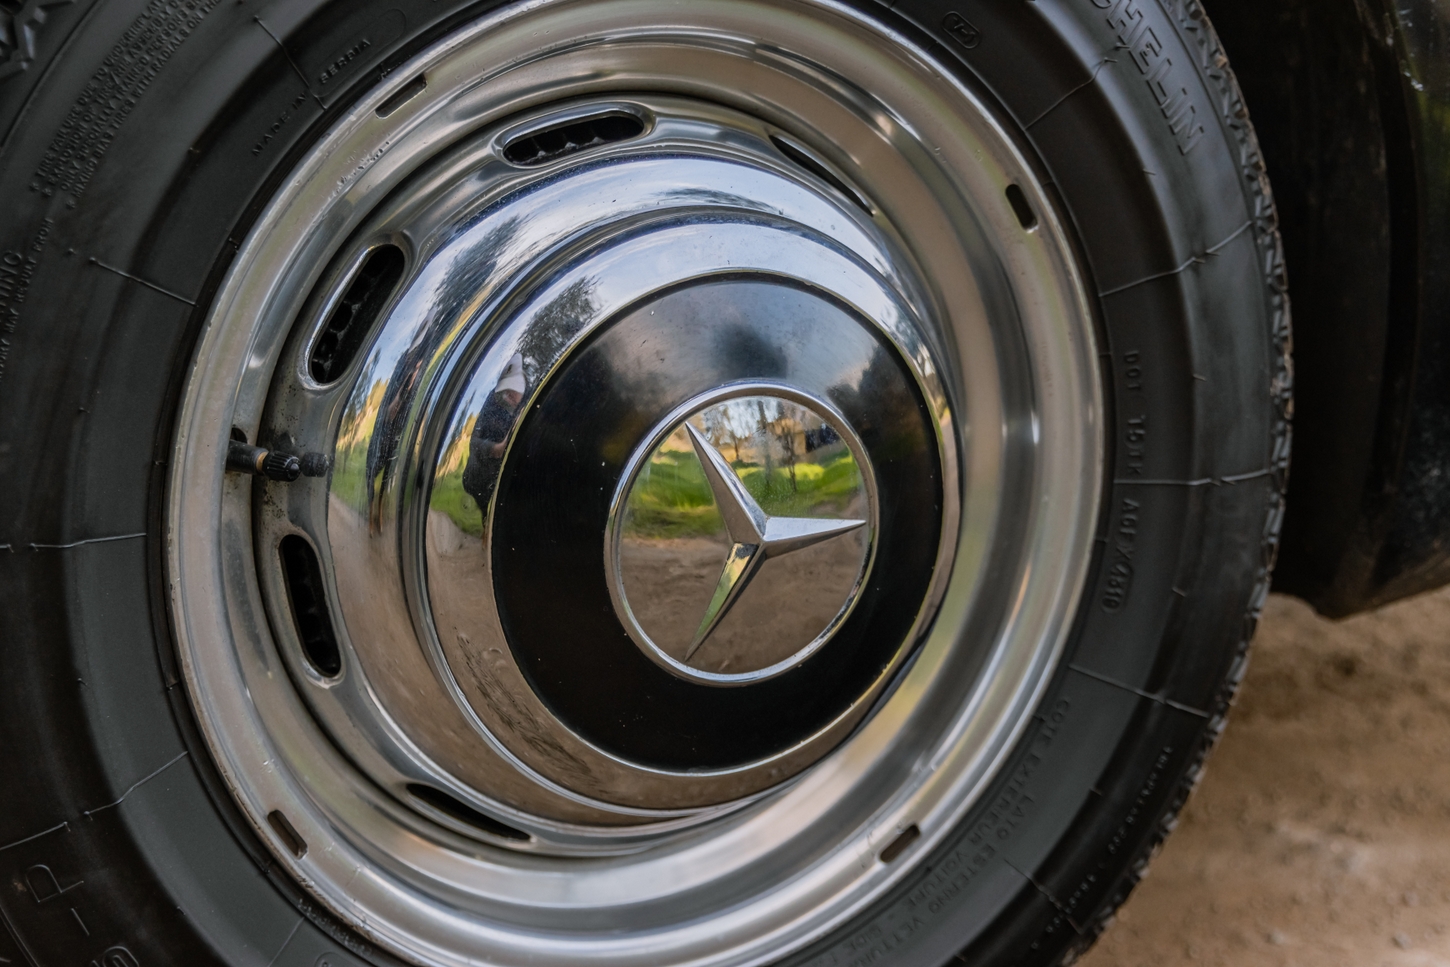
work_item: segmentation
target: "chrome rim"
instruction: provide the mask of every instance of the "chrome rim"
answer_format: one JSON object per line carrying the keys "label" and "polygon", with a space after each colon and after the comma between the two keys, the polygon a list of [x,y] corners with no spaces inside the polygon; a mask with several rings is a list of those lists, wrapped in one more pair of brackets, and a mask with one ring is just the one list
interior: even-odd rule
{"label": "chrome rim", "polygon": [[[752,964],[802,948],[881,895],[971,807],[1030,717],[1064,644],[1090,558],[1103,469],[1099,372],[1087,300],[1063,230],[1029,162],[979,99],[908,41],[842,5],[813,0],[672,3],[661,0],[559,0],[510,6],[422,52],[328,131],[273,200],[238,253],[208,318],[184,395],[169,491],[169,582],[181,662],[206,743],[243,811],[288,870],[325,905],[380,946],[425,964]],[[226,471],[235,438],[300,456],[315,476],[285,482]]]}

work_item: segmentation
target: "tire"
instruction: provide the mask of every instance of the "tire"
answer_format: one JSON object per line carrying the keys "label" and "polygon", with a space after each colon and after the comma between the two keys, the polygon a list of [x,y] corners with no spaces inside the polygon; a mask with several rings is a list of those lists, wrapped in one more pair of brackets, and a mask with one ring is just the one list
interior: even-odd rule
{"label": "tire", "polygon": [[[3,490],[0,745],[6,789],[0,795],[0,959],[34,965],[265,964],[269,966],[424,963],[424,955],[297,872],[300,820],[259,816],[233,767],[217,759],[217,725],[177,626],[190,574],[177,572],[177,468],[188,460],[183,430],[210,320],[268,206],[352,109],[402,79],[411,62],[506,7],[454,1],[63,0],[2,10],[0,84],[0,486]],[[1290,435],[1289,310],[1271,192],[1228,62],[1198,0],[899,1],[887,8],[864,2],[853,15],[923,52],[981,101],[1041,183],[1045,207],[1014,210],[1023,224],[1057,221],[1088,296],[1084,338],[1098,347],[1103,460],[1089,553],[1059,621],[1065,632],[1009,741],[948,829],[909,825],[861,864],[902,863],[889,885],[829,928],[730,961],[795,965],[1059,964],[1075,958],[1102,932],[1170,829],[1223,726],[1269,586],[1283,506]],[[815,144],[810,177],[851,181],[849,161]]]}

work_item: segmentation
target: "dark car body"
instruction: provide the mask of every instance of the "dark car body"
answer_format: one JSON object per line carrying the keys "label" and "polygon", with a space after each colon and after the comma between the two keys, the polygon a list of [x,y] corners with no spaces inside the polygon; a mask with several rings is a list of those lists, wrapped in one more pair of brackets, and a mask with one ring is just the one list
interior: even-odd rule
{"label": "dark car body", "polygon": [[1259,137],[1280,213],[1294,312],[1296,397],[1294,463],[1275,589],[1304,597],[1324,613],[1338,618],[1450,582],[1450,171],[1450,3],[1440,0],[1216,0],[1207,6],[1234,66]]}

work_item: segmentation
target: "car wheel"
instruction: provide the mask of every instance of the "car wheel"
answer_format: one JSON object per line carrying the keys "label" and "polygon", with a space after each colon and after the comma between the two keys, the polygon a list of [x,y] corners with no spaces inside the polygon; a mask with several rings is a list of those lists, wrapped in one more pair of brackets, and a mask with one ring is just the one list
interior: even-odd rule
{"label": "car wheel", "polygon": [[521,4],[355,0],[104,0],[27,6],[10,17],[9,75],[1,75],[0,474],[6,493],[0,740],[7,784],[0,816],[0,958],[44,964],[825,965],[1057,964],[1090,945],[1170,827],[1224,721],[1272,571],[1289,449],[1288,309],[1271,195],[1231,72],[1198,2],[715,0],[542,0]]}

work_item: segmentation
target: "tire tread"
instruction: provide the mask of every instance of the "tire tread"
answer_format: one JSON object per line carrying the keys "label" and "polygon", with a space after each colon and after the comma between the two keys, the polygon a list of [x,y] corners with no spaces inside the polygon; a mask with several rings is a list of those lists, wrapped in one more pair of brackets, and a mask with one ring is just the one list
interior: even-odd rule
{"label": "tire tread", "polygon": [[1253,232],[1267,279],[1267,293],[1273,318],[1271,358],[1274,366],[1268,390],[1273,407],[1270,501],[1266,509],[1253,590],[1242,619],[1240,636],[1228,671],[1210,704],[1208,722],[1169,803],[1107,901],[1079,926],[1079,938],[1066,949],[1058,962],[1066,967],[1082,956],[1114,921],[1117,912],[1145,876],[1205,773],[1207,760],[1220,741],[1248,667],[1251,645],[1270,588],[1284,518],[1292,437],[1293,397],[1292,322],[1286,266],[1276,209],[1264,159],[1238,83],[1218,35],[1201,0],[1157,0],[1188,45],[1199,54],[1196,67],[1215,104],[1222,127],[1237,148],[1242,177],[1251,204]]}

